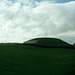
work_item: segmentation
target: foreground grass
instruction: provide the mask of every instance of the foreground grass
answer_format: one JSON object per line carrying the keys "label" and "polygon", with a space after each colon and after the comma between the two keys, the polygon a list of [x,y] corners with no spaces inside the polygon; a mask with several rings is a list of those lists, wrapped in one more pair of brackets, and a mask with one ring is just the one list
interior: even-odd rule
{"label": "foreground grass", "polygon": [[42,48],[33,46],[23,45],[0,45],[0,75],[75,75],[75,50],[73,49],[57,48]]}

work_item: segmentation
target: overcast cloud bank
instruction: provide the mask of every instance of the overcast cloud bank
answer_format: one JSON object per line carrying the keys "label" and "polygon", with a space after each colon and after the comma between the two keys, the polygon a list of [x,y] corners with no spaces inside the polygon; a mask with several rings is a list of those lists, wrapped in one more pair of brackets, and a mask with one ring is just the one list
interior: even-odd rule
{"label": "overcast cloud bank", "polygon": [[51,1],[51,3],[47,1],[43,1],[38,3],[38,2],[31,1],[31,2],[28,0],[15,0],[17,1],[13,3],[12,1],[7,1],[4,0],[0,1],[0,42],[23,42],[30,39],[37,37],[55,37],[60,38],[70,43],[71,43],[75,42],[75,14],[75,1],[73,1],[66,3],[52,3]]}

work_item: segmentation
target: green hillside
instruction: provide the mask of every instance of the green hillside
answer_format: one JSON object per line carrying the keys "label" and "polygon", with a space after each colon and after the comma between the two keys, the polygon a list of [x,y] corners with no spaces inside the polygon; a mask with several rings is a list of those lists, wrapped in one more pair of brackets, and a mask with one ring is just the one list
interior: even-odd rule
{"label": "green hillside", "polygon": [[[46,48],[33,45],[29,45],[29,44],[27,45],[23,44],[25,45],[21,44],[0,44],[0,75],[75,75],[75,49],[63,48]],[[38,43],[41,44],[45,45],[44,42],[48,43],[52,43],[51,42],[47,40],[50,40],[48,39],[44,41],[43,40],[45,39],[43,39],[42,42]],[[36,43],[34,42],[30,41],[32,42],[30,43]],[[54,42],[53,46],[55,44]],[[39,40],[41,41],[40,38]]]}
{"label": "green hillside", "polygon": [[64,41],[56,38],[34,38],[36,39],[32,39],[28,41],[24,42],[24,44],[32,44],[41,46],[50,47],[71,47],[73,46]]}

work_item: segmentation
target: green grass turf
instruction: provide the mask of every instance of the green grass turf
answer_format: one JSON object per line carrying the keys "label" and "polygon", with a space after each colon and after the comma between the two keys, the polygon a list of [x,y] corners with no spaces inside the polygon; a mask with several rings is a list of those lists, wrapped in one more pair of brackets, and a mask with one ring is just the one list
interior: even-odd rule
{"label": "green grass turf", "polygon": [[[41,45],[41,46],[53,46],[53,47],[58,47],[59,46],[59,47],[70,47],[72,45],[68,44],[68,43],[60,39],[57,39],[57,38],[35,38],[23,43],[23,44],[27,44],[28,43],[29,44],[29,42],[33,41],[32,42],[34,41],[35,43],[34,44],[36,44],[36,45]],[[30,44],[32,44],[30,43]]]}
{"label": "green grass turf", "polygon": [[75,75],[75,50],[73,49],[57,48],[43,48],[27,45],[0,45],[0,75]]}

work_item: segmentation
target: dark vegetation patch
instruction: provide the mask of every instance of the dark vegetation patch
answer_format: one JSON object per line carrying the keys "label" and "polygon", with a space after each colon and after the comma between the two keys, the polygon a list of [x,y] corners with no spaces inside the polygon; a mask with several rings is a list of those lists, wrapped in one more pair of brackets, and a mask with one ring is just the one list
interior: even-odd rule
{"label": "dark vegetation patch", "polygon": [[38,44],[21,44],[24,45],[30,45],[38,47],[47,48],[66,48],[71,49],[75,49],[75,47],[73,45],[65,46],[45,46]]}

